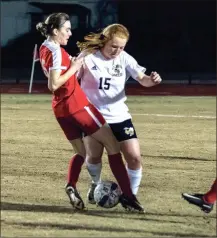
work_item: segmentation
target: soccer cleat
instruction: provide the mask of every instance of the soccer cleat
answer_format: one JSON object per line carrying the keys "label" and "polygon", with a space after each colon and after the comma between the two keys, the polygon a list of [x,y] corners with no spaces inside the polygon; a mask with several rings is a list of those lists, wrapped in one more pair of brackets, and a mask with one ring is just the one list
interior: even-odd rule
{"label": "soccer cleat", "polygon": [[120,200],[119,200],[123,208],[124,208],[129,211],[137,211],[141,213],[145,213],[145,211],[143,207],[137,199],[135,195],[133,195],[133,198],[129,198],[125,195],[123,193],[120,197]]}
{"label": "soccer cleat", "polygon": [[84,203],[77,190],[77,189],[69,185],[66,185],[65,189],[66,193],[68,196],[70,200],[71,205],[76,209],[79,210],[84,210],[85,208],[85,207]]}
{"label": "soccer cleat", "polygon": [[94,199],[94,192],[97,185],[98,184],[92,183],[91,184],[91,185],[88,191],[87,196],[88,202],[91,204],[96,204],[95,200]]}
{"label": "soccer cleat", "polygon": [[192,194],[192,195],[187,193],[183,193],[182,196],[183,198],[191,204],[195,205],[201,208],[201,210],[205,212],[206,213],[210,213],[213,209],[213,204],[205,202],[203,198],[203,194]]}

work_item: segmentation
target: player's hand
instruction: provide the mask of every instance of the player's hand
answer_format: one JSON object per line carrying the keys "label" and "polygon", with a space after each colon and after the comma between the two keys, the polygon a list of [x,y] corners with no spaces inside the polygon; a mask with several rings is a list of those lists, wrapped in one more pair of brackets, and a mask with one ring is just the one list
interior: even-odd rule
{"label": "player's hand", "polygon": [[157,84],[161,83],[162,80],[160,76],[157,72],[151,72],[150,77],[151,81],[155,84]]}
{"label": "player's hand", "polygon": [[82,67],[84,63],[84,57],[79,58],[73,57],[72,56],[71,62],[71,66],[69,67],[71,67],[76,71],[80,70],[81,66]]}

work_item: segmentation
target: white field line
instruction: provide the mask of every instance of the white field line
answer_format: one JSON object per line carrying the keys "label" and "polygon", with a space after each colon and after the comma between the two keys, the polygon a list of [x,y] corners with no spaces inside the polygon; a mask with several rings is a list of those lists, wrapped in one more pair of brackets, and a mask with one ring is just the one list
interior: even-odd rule
{"label": "white field line", "polygon": [[216,119],[216,116],[200,115],[178,115],[162,114],[150,114],[146,113],[148,114],[144,113],[143,114],[141,113],[132,113],[133,116],[149,116],[164,117],[182,118],[197,118],[212,119]]}
{"label": "white field line", "polygon": [[[212,119],[216,119],[216,116],[202,115],[179,115],[163,114],[157,114],[141,113],[131,113],[132,116],[149,116],[164,117],[181,118],[195,118]],[[11,109],[21,109],[21,108],[17,106],[18,107],[14,106],[16,107],[11,106],[13,107],[9,107]],[[43,120],[45,119],[40,119],[34,118],[36,119],[28,119],[31,120]],[[2,106],[2,108],[8,108],[7,105],[6,107]],[[10,118],[10,120],[13,120],[13,119],[13,118]],[[17,120],[16,119],[15,117],[14,120]]]}

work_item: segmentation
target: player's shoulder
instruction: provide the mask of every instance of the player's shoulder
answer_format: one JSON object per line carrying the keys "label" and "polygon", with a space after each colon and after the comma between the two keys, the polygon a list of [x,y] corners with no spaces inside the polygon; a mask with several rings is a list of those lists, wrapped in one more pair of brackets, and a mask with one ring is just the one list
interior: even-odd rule
{"label": "player's shoulder", "polygon": [[98,58],[103,59],[103,56],[101,52],[99,51],[101,50],[96,50],[92,52],[88,54],[87,53],[87,57],[94,58]]}
{"label": "player's shoulder", "polygon": [[132,56],[128,53],[126,51],[122,51],[119,56],[122,61],[127,63],[128,62],[134,60],[133,56]]}
{"label": "player's shoulder", "polygon": [[86,49],[82,51],[81,51],[78,56],[79,57],[85,57],[89,55],[91,55],[91,53]]}
{"label": "player's shoulder", "polygon": [[120,53],[120,57],[124,59],[129,59],[133,58],[130,54],[125,51],[123,51]]}
{"label": "player's shoulder", "polygon": [[120,55],[123,57],[129,57],[130,56],[129,53],[128,53],[124,50],[123,50]]}
{"label": "player's shoulder", "polygon": [[40,48],[40,51],[43,51],[47,53],[47,54],[50,53],[54,53],[60,51],[61,47],[60,49],[60,46],[50,41],[46,40],[42,43],[42,44]]}

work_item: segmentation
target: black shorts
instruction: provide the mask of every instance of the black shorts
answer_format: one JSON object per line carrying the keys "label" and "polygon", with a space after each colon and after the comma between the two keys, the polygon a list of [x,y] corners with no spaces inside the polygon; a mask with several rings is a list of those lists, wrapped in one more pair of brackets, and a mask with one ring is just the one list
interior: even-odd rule
{"label": "black shorts", "polygon": [[131,119],[128,119],[128,120],[118,123],[109,123],[109,127],[110,126],[113,133],[118,141],[120,142],[134,138],[137,138],[136,132],[132,122]]}

